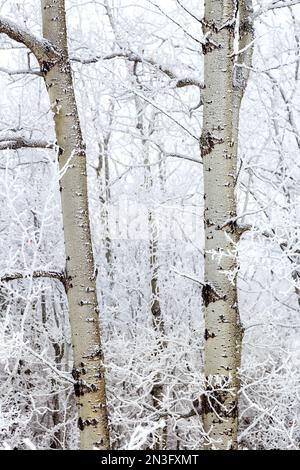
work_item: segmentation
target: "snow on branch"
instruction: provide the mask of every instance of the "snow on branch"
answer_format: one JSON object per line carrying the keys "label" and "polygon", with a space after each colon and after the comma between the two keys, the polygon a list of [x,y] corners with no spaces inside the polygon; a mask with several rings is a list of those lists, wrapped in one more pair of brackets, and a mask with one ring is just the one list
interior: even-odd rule
{"label": "snow on branch", "polygon": [[16,41],[25,45],[29,49],[30,49],[37,59],[39,63],[47,62],[48,60],[52,61],[58,58],[59,53],[51,43],[43,38],[39,38],[27,30],[19,26],[19,25],[12,21],[2,17],[0,17],[0,33],[6,34],[10,38]]}
{"label": "snow on branch", "polygon": [[0,72],[8,74],[9,76],[18,75],[32,75],[41,76],[43,75],[41,71],[37,69],[29,69],[31,68],[26,69],[14,70],[10,70],[6,68],[2,67],[0,67]]}
{"label": "snow on branch", "polygon": [[21,272],[7,273],[3,275],[0,276],[0,282],[7,282],[15,280],[31,278],[47,278],[54,279],[58,280],[64,284],[65,284],[65,276],[62,272],[50,271],[46,271],[36,270],[38,271],[34,271],[31,273]]}
{"label": "snow on branch", "polygon": [[53,364],[44,357],[43,355],[39,354],[30,347],[29,346],[24,344],[23,347],[27,352],[35,357],[50,368],[59,378],[74,385],[76,383],[75,380],[65,374],[61,371]]}
{"label": "snow on branch", "polygon": [[53,143],[42,140],[36,139],[28,139],[24,137],[5,137],[5,136],[0,138],[0,151],[3,150],[9,149],[10,150],[15,150],[23,148],[36,148],[53,149],[56,145]]}
{"label": "snow on branch", "polygon": [[171,270],[171,271],[178,275],[179,275],[196,283],[202,287],[206,286],[205,285],[204,282],[203,282],[196,278],[188,274],[180,272],[174,268],[172,265]]}
{"label": "snow on branch", "polygon": [[161,72],[168,76],[170,79],[175,81],[176,88],[182,88],[188,86],[194,86],[198,87],[203,90],[204,84],[200,81],[191,77],[179,77],[171,70],[169,68],[157,63],[156,61],[151,58],[147,58],[139,56],[135,53],[131,52],[120,51],[102,57],[98,56],[86,59],[82,59],[77,57],[71,57],[71,60],[75,62],[79,62],[85,65],[96,63],[102,60],[104,61],[113,59],[118,58],[123,58],[129,61],[139,63],[150,65],[157,69]]}
{"label": "snow on branch", "polygon": [[260,7],[252,16],[252,20],[253,20],[266,13],[270,11],[282,8],[290,7],[295,5],[300,4],[300,0],[273,0],[273,1],[267,4]]}

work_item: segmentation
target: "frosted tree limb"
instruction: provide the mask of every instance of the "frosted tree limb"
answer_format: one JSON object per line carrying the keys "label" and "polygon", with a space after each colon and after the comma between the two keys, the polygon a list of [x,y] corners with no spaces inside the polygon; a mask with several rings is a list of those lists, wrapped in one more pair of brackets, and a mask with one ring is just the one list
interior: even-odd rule
{"label": "frosted tree limb", "polygon": [[37,70],[32,69],[28,69],[12,70],[7,69],[3,67],[0,67],[0,72],[8,74],[9,76],[18,75],[31,75],[42,76],[42,72],[40,70],[36,69]]}
{"label": "frosted tree limb", "polygon": [[7,150],[5,149],[15,150],[23,148],[36,148],[53,149],[56,145],[53,143],[42,140],[36,139],[27,139],[26,137],[18,136],[20,137],[8,136],[10,137],[5,136],[0,138],[0,150]]}
{"label": "frosted tree limb", "polygon": [[154,67],[166,75],[172,80],[176,81],[175,88],[182,88],[188,86],[195,86],[201,89],[205,88],[203,82],[191,77],[185,77],[179,78],[174,72],[168,68],[158,63],[151,58],[142,57],[132,52],[120,51],[104,56],[97,56],[90,58],[86,59],[82,59],[78,57],[71,57],[71,61],[82,63],[80,64],[87,65],[95,63],[100,61],[104,61],[111,60],[117,58],[123,58],[131,62],[140,63],[150,65]]}
{"label": "frosted tree limb", "polygon": [[173,267],[171,267],[171,270],[176,274],[187,279],[192,281],[196,283],[200,286],[203,287],[205,286],[204,282],[203,282],[196,278],[192,276],[185,273],[180,272]]}
{"label": "frosted tree limb", "polygon": [[65,375],[64,373],[59,370],[52,364],[48,361],[47,362],[46,358],[41,355],[37,353],[31,348],[26,345],[23,345],[24,349],[29,353],[41,361],[47,366],[61,379],[72,384],[73,385],[75,384],[75,380],[74,380],[70,377]]}
{"label": "frosted tree limb", "polygon": [[300,4],[300,0],[289,0],[275,1],[275,0],[271,2],[270,3],[260,7],[251,17],[253,21],[254,20],[258,18],[258,17],[268,12],[268,11],[272,11],[277,9],[289,7],[299,4]]}
{"label": "frosted tree limb", "polygon": [[14,22],[5,18],[0,17],[0,33],[6,34],[9,37],[19,43],[24,44],[27,48],[31,50],[37,59],[39,63],[50,61],[57,60],[59,53],[55,47],[47,40],[43,38],[39,38]]}
{"label": "frosted tree limb", "polygon": [[15,280],[31,278],[45,278],[56,279],[65,284],[65,276],[62,272],[50,271],[45,271],[37,270],[39,271],[34,271],[31,273],[21,272],[7,273],[3,275],[1,275],[0,280],[0,282],[7,282]]}

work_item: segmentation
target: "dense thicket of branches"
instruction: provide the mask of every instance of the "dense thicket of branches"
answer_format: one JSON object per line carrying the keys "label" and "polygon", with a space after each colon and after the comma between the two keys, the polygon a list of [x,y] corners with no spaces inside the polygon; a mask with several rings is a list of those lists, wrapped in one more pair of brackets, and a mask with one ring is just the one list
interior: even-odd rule
{"label": "dense thicket of branches", "polygon": [[[72,74],[86,150],[90,214],[105,362],[105,372],[112,447],[118,449],[164,448],[194,450],[211,443],[210,434],[203,426],[201,402],[208,392],[203,370],[204,330],[202,296],[204,281],[203,167],[199,144],[202,129],[204,76],[203,45],[208,44],[203,23],[204,3],[194,0],[142,0],[133,5],[129,0],[81,1],[69,0],[66,6]],[[14,38],[0,34],[0,201],[0,444],[22,449],[25,437],[38,448],[79,448],[79,433],[74,395],[73,358],[68,304],[65,289],[65,255],[59,184],[65,170],[57,166],[57,145],[49,102],[39,63],[28,50],[37,39],[43,55],[42,26],[39,1],[0,0],[0,32],[8,33],[12,20],[20,26]],[[300,434],[299,389],[300,363],[299,344],[300,322],[299,220],[300,136],[299,122],[300,6],[297,1],[256,0],[251,13],[256,37],[246,50],[253,53],[251,65],[237,56],[235,68],[250,72],[241,107],[236,181],[237,217],[229,222],[242,227],[243,235],[234,246],[237,265],[223,274],[231,282],[237,282],[240,314],[244,333],[240,376],[239,439],[240,449],[299,449]]]}

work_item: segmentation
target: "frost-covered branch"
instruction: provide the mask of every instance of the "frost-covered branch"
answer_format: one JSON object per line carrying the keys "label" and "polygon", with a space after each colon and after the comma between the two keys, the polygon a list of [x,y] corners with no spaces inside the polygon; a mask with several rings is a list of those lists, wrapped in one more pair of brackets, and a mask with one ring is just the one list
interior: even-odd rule
{"label": "frost-covered branch", "polygon": [[178,275],[192,281],[196,283],[202,287],[206,286],[205,285],[203,282],[196,278],[188,274],[180,272],[173,267],[171,267],[172,272],[173,272]]}
{"label": "frost-covered branch", "polygon": [[2,17],[0,17],[0,33],[6,34],[10,38],[16,41],[16,42],[24,44],[27,48],[31,50],[37,59],[39,63],[47,62],[48,61],[57,59],[59,53],[51,43],[43,38],[39,38],[27,30],[23,28],[16,23],[12,21]]}
{"label": "frost-covered branch", "polygon": [[7,282],[15,280],[31,278],[47,278],[54,279],[58,280],[64,284],[65,282],[65,276],[63,273],[54,271],[46,271],[38,270],[31,273],[21,272],[7,273],[3,275],[1,275],[0,280],[0,282]]}
{"label": "frost-covered branch", "polygon": [[10,70],[6,68],[2,67],[0,67],[0,72],[8,74],[9,76],[18,75],[31,75],[42,76],[42,72],[40,70],[26,69],[14,70]]}
{"label": "frost-covered branch", "polygon": [[123,58],[131,62],[146,64],[152,66],[163,73],[171,79],[175,81],[176,88],[181,88],[189,86],[196,86],[203,90],[204,84],[200,81],[191,77],[180,77],[173,71],[171,69],[160,64],[156,61],[151,58],[146,58],[138,55],[132,52],[120,51],[104,56],[97,56],[90,58],[86,59],[82,59],[78,57],[71,57],[72,61],[87,65],[96,63],[100,61],[105,61],[114,59],[119,58]]}
{"label": "frost-covered branch", "polygon": [[28,351],[28,352],[50,368],[58,377],[64,381],[71,383],[73,385],[76,383],[75,380],[65,374],[59,370],[52,364],[46,358],[39,354],[27,345],[23,345],[24,349]]}
{"label": "frost-covered branch", "polygon": [[197,38],[193,35],[181,24],[173,17],[172,17],[165,11],[156,3],[151,0],[146,0],[153,6],[163,15],[170,21],[173,23],[183,31],[185,35],[197,43],[203,45],[203,39],[199,39]]}
{"label": "frost-covered branch", "polygon": [[252,18],[253,20],[266,13],[270,11],[282,8],[290,7],[295,5],[300,4],[300,0],[286,0],[278,1],[274,0],[268,4],[261,6],[254,14],[253,12]]}
{"label": "frost-covered branch", "polygon": [[39,148],[50,149],[54,148],[55,144],[43,140],[35,139],[28,139],[24,137],[18,137],[10,136],[12,137],[7,137],[3,136],[5,137],[0,137],[0,150],[7,150],[5,149],[15,150],[23,148]]}
{"label": "frost-covered branch", "polygon": [[203,163],[200,159],[196,158],[193,157],[193,156],[181,154],[177,152],[168,152],[161,146],[156,142],[155,143],[156,146],[162,154],[166,157],[177,158],[186,160],[194,162],[199,164],[203,164]]}

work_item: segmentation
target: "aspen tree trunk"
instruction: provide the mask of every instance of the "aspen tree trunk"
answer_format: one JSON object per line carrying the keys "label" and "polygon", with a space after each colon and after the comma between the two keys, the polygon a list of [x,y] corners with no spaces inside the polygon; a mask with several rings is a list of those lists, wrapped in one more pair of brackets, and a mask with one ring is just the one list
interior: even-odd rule
{"label": "aspen tree trunk", "polygon": [[66,257],[66,271],[67,279],[66,286],[72,335],[74,362],[73,376],[75,380],[75,392],[78,408],[81,449],[109,449],[109,437],[103,363],[103,354],[101,348],[99,325],[99,317],[94,264],[91,240],[87,193],[86,156],[75,97],[67,45],[67,33],[64,0],[41,0],[44,37],[60,51],[60,59],[53,65],[46,62],[41,65],[54,117],[56,137],[59,150],[58,154],[60,170],[68,166],[60,182]]}
{"label": "aspen tree trunk", "polygon": [[79,415],[78,424],[80,431],[80,449],[109,449],[109,438],[103,360],[100,338],[98,304],[96,292],[96,282],[90,230],[87,193],[86,156],[75,97],[67,45],[67,36],[64,0],[41,0],[44,38],[39,38],[13,21],[0,17],[0,33],[6,35],[30,49],[39,63],[45,82],[54,118],[57,143],[59,149],[58,156],[60,170],[64,170],[60,182],[66,257],[66,280],[65,285],[68,299],[74,362],[73,376],[75,381],[75,393]]}
{"label": "aspen tree trunk", "polygon": [[[55,378],[51,378],[51,382],[54,392],[53,396],[49,396],[49,402],[48,406],[50,410],[53,409],[50,415],[46,415],[47,421],[48,421],[46,425],[50,427],[54,426],[54,430],[51,437],[50,448],[57,449],[62,449],[63,435],[62,430],[59,426],[62,417],[60,409],[60,399],[59,395],[55,391],[56,382]],[[64,354],[64,343],[60,344],[56,342],[52,343],[54,351],[54,361],[58,370],[61,370],[62,361]],[[44,291],[42,291],[41,298],[41,314],[43,326],[47,332],[47,298]],[[54,303],[53,301],[53,313],[55,317],[56,325],[59,326],[58,321],[55,310]]]}
{"label": "aspen tree trunk", "polygon": [[[103,228],[103,232],[105,249],[105,256],[107,264],[107,271],[109,279],[111,282],[113,277],[112,254],[112,242],[109,223],[109,210],[111,201],[110,180],[110,173],[108,153],[108,149],[110,134],[104,137],[103,142],[98,142],[99,153],[98,160],[98,164],[96,168],[97,179],[99,183],[99,190],[100,194],[99,198],[101,209],[101,224]],[[112,290],[112,284],[110,281],[110,286]]]}
{"label": "aspen tree trunk", "polygon": [[203,24],[206,41],[203,46],[205,79],[203,121],[202,135],[200,144],[203,158],[205,211],[204,216],[205,240],[205,281],[202,293],[205,310],[205,336],[204,369],[206,381],[206,392],[203,398],[203,415],[204,429],[208,433],[210,442],[205,447],[225,450],[237,448],[238,410],[238,399],[239,385],[238,370],[240,363],[242,332],[239,319],[236,277],[238,271],[236,248],[240,234],[236,222],[236,211],[235,190],[237,158],[238,117],[243,91],[242,85],[235,83],[234,66],[234,35],[239,3],[232,0],[206,0]]}
{"label": "aspen tree trunk", "polygon": [[[159,237],[159,229],[155,212],[149,208],[148,213],[149,243],[151,282],[151,292],[152,296],[151,307],[152,322],[157,340],[157,350],[156,354],[162,354],[165,350],[167,346],[166,341],[166,335],[165,324],[161,308],[159,283],[158,274],[159,267],[158,260],[158,253],[159,247],[158,243]],[[153,399],[153,405],[158,411],[162,411],[162,406],[164,394],[164,387],[161,382],[162,378],[160,373],[154,379],[158,382],[153,385],[151,392]],[[160,431],[155,443],[154,448],[156,450],[167,450],[168,432],[168,428],[167,424],[168,416],[164,416],[166,423]],[[147,158],[148,166],[144,169],[148,174],[147,183],[148,189],[152,189],[153,185],[153,177],[149,163],[149,158]],[[161,186],[163,185],[161,170],[159,167],[159,178]],[[155,117],[152,121],[154,126]]]}
{"label": "aspen tree trunk", "polygon": [[112,288],[113,267],[112,264],[112,241],[110,232],[109,221],[109,209],[111,201],[110,180],[110,172],[108,154],[108,143],[105,142],[104,147],[104,163],[105,183],[104,181],[105,187],[105,218],[104,222],[105,232],[105,244],[106,250],[105,255],[107,263],[108,274],[111,288]]}
{"label": "aspen tree trunk", "polygon": [[235,153],[237,156],[238,144],[239,118],[241,105],[248,81],[252,62],[253,51],[254,29],[253,23],[251,16],[253,13],[253,9],[252,0],[239,0],[238,5],[238,40],[237,44],[238,48],[238,54],[234,64],[233,89],[233,127],[234,137],[233,144],[235,149]]}

